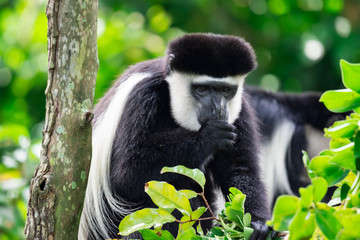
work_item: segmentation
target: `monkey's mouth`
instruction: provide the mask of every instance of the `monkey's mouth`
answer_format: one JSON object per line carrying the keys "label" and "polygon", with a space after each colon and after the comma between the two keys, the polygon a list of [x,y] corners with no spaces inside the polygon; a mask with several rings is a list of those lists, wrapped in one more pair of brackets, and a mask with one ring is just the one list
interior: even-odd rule
{"label": "monkey's mouth", "polygon": [[205,117],[202,117],[198,118],[198,120],[200,124],[201,125],[202,125],[207,122],[211,120],[226,121],[228,121],[228,117],[225,113],[224,115],[213,115]]}

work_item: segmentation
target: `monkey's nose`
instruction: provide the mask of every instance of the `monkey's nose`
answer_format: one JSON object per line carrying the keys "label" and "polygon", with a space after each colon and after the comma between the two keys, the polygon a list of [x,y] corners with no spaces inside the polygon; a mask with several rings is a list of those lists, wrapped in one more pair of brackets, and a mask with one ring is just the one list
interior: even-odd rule
{"label": "monkey's nose", "polygon": [[223,108],[215,107],[214,107],[212,111],[213,114],[217,120],[224,120],[225,116],[225,112]]}

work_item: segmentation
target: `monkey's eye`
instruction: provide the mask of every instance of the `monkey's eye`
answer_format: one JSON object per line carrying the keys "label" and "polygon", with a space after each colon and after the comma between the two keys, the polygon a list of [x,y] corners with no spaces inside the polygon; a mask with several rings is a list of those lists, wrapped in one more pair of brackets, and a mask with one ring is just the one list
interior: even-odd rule
{"label": "monkey's eye", "polygon": [[232,92],[232,89],[229,87],[225,87],[221,90],[225,93],[228,94]]}
{"label": "monkey's eye", "polygon": [[236,91],[237,90],[232,87],[228,86],[224,86],[222,89],[222,93],[224,97],[225,96],[227,98],[231,98],[235,95]]}
{"label": "monkey's eye", "polygon": [[209,89],[205,86],[200,86],[196,87],[196,92],[202,95],[204,95],[208,93]]}

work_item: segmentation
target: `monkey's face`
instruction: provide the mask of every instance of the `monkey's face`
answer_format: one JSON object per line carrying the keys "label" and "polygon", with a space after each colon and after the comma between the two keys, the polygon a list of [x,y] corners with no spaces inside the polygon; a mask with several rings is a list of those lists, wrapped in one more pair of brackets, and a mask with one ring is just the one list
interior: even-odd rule
{"label": "monkey's face", "polygon": [[165,78],[169,85],[171,108],[172,115],[174,119],[180,126],[193,131],[198,131],[201,127],[203,123],[209,120],[224,120],[231,124],[235,122],[238,117],[241,110],[242,102],[242,92],[245,75],[232,76],[221,78],[217,78],[205,75],[188,74],[176,71],[173,71]]}
{"label": "monkey's face", "polygon": [[197,120],[201,125],[210,120],[223,120],[228,121],[229,115],[228,102],[233,99],[237,92],[238,86],[234,84],[231,84],[223,82],[207,81],[203,83],[195,83],[191,84],[191,92],[193,96],[196,100],[197,116]]}

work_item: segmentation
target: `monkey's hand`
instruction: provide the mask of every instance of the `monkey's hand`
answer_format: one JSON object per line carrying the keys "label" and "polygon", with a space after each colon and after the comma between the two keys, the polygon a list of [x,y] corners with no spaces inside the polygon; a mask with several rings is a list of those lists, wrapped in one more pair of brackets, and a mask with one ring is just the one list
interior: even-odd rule
{"label": "monkey's hand", "polygon": [[258,220],[251,222],[251,226],[254,230],[250,238],[250,240],[265,240],[268,235],[269,231],[268,227],[265,222]]}
{"label": "monkey's hand", "polygon": [[230,124],[226,121],[220,120],[210,120],[204,123],[199,131],[201,135],[202,139],[201,139],[207,146],[211,150],[218,150],[223,149],[233,144],[235,140],[237,135],[235,131],[236,130],[234,126]]}

